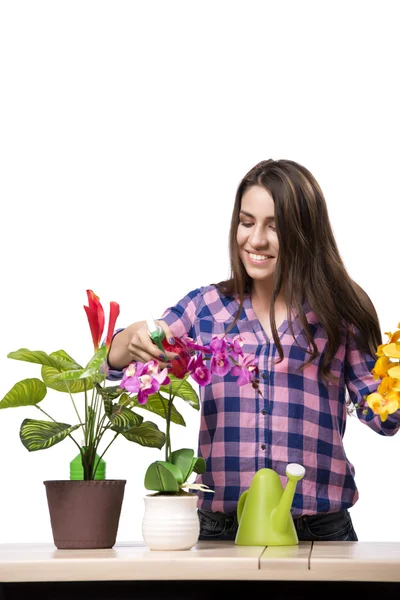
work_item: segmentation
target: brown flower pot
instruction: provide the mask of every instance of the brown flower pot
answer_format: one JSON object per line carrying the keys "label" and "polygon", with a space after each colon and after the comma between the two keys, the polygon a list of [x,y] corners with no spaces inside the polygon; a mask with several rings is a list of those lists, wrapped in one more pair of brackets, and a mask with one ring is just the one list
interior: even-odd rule
{"label": "brown flower pot", "polygon": [[47,497],[54,543],[58,549],[80,549],[111,548],[115,544],[118,528],[126,480],[58,480],[54,481],[44,481]]}

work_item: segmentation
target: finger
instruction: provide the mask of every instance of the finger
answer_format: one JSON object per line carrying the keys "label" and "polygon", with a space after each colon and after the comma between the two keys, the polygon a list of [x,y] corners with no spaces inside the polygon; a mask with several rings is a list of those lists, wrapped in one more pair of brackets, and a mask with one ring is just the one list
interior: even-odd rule
{"label": "finger", "polygon": [[130,349],[131,359],[133,361],[140,362],[144,364],[150,361],[154,361],[159,363],[160,369],[171,367],[170,362],[165,360],[161,360],[161,353],[155,357],[154,355],[139,349],[137,347],[134,349]]}
{"label": "finger", "polygon": [[171,329],[167,324],[166,322],[162,320],[155,321],[163,330],[165,334],[167,342],[172,345],[173,345],[175,341],[175,337]]}
{"label": "finger", "polygon": [[153,360],[160,362],[165,361],[167,365],[168,360],[166,357],[165,352],[162,353],[158,347],[154,344],[152,342],[144,344],[139,345],[136,341],[128,345],[128,350],[131,355],[133,360],[139,361],[143,363]]}
{"label": "finger", "polygon": [[[171,328],[168,326],[166,322],[162,320],[159,320],[155,322],[160,325],[160,326],[163,330],[165,335],[165,338],[171,346],[175,343],[175,338],[174,333],[173,333]],[[179,356],[180,355],[175,352],[166,351],[167,358],[171,361],[179,357]]]}

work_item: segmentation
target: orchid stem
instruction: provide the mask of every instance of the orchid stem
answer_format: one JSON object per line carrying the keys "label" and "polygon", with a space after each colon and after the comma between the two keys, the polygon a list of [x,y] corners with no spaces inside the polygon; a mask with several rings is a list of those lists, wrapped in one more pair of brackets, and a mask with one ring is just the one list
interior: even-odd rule
{"label": "orchid stem", "polygon": [[169,397],[167,409],[166,422],[166,432],[165,453],[165,461],[167,462],[171,453],[170,427],[171,423],[171,417],[172,405],[175,398],[183,382],[187,380],[189,373],[186,374],[181,380],[174,394],[172,392],[172,383],[170,383],[169,388]]}

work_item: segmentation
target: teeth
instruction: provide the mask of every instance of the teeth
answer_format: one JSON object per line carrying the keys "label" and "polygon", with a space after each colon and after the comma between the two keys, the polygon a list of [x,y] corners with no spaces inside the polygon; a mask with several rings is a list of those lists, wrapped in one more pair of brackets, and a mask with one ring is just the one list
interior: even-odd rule
{"label": "teeth", "polygon": [[254,253],[249,253],[249,255],[253,260],[257,260],[262,261],[267,259],[268,257],[262,255],[252,254]]}

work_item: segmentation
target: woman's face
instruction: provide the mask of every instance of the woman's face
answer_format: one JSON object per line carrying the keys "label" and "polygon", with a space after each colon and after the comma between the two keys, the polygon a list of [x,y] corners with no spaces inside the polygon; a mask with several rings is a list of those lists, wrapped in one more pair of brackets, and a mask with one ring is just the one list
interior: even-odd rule
{"label": "woman's face", "polygon": [[279,247],[275,225],[274,208],[274,202],[272,197],[266,189],[258,185],[254,185],[246,190],[242,197],[237,234],[237,239],[239,254],[248,275],[254,280],[266,280],[272,278],[276,265]]}

